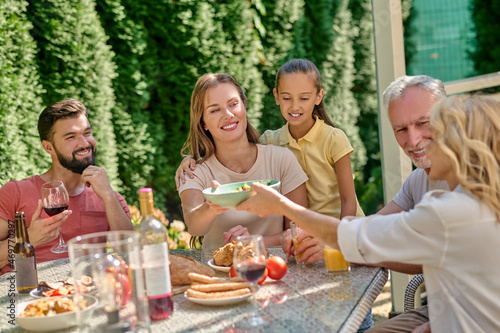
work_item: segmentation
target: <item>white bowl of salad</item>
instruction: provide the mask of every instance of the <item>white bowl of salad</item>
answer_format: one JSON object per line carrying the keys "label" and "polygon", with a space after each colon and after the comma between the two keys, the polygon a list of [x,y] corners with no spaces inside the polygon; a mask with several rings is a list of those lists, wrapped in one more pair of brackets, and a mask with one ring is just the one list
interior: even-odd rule
{"label": "white bowl of salad", "polygon": [[221,185],[216,188],[210,187],[203,190],[202,193],[206,199],[225,208],[235,208],[240,203],[256,193],[250,190],[252,183],[259,183],[267,185],[274,189],[278,189],[280,185],[280,182],[276,180],[252,180],[250,181],[238,182]]}

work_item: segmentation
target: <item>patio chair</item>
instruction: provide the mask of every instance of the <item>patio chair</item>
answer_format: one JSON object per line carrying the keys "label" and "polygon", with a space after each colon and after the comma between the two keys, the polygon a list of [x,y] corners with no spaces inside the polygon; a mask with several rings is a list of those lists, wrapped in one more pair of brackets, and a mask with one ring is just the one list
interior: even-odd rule
{"label": "patio chair", "polygon": [[415,301],[414,300],[416,291],[421,284],[424,283],[424,278],[423,274],[416,274],[410,281],[407,286],[405,291],[404,308],[404,312],[406,312],[412,309],[414,309],[415,305]]}

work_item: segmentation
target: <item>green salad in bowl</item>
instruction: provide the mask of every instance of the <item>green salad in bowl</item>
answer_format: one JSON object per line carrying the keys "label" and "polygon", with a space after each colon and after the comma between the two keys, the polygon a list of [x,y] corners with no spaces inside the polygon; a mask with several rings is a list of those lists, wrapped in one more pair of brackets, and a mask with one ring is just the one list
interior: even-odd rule
{"label": "green salad in bowl", "polygon": [[255,194],[255,192],[251,191],[251,184],[256,182],[272,187],[270,188],[278,189],[280,185],[280,182],[276,180],[250,180],[252,181],[238,182],[221,185],[216,188],[210,187],[203,190],[202,193],[206,199],[225,208],[235,208],[240,203],[247,199],[251,196]]}

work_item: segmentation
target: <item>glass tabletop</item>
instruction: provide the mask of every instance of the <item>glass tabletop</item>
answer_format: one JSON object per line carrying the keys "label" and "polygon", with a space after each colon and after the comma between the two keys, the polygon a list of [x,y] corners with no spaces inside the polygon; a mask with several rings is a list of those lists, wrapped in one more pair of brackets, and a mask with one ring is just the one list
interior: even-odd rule
{"label": "glass tabletop", "polygon": [[[351,264],[351,269],[347,274],[338,276],[328,275],[323,261],[310,265],[298,265],[293,257],[287,260],[288,271],[285,277],[278,281],[268,278],[255,295],[260,308],[260,315],[268,319],[266,326],[260,329],[264,332],[302,332],[307,331],[356,332],[387,280],[387,270],[381,268]],[[193,332],[197,331],[210,332],[237,332],[238,324],[253,313],[253,305],[249,299],[233,304],[224,304],[210,305],[194,303],[185,298],[183,292],[174,296],[174,312],[167,320],[151,321],[151,332]],[[7,306],[32,299],[30,295],[16,295],[11,283],[14,272],[9,272],[0,278],[0,304],[5,313],[0,321],[0,331],[5,332],[23,332],[8,315]],[[59,281],[65,279],[71,275],[69,259],[61,259],[38,264],[39,281]],[[188,256],[205,264],[212,259],[213,251],[201,250],[171,250],[170,254],[180,254]],[[285,256],[281,248],[269,248],[271,255]],[[215,270],[215,276],[226,277],[228,273]]]}

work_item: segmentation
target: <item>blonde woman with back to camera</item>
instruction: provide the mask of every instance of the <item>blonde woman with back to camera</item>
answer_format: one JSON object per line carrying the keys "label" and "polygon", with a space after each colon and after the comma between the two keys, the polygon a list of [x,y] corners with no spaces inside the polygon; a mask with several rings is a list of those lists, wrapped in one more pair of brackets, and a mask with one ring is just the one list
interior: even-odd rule
{"label": "blonde woman with back to camera", "polygon": [[[389,215],[372,215],[367,217],[338,219],[319,214],[299,206],[276,193],[256,184],[251,186],[258,194],[239,205],[237,209],[250,211],[261,216],[278,213],[287,216],[313,235],[334,246],[338,246],[348,261],[373,264],[390,261],[422,265],[427,289],[431,332],[500,332],[500,324],[500,222],[500,103],[490,98],[477,95],[453,96],[437,102],[431,110],[430,133],[427,155],[431,163],[428,177],[433,180],[446,180],[451,191],[436,190],[427,193],[415,208],[407,212]],[[378,332],[412,332],[392,324],[398,321],[401,325],[404,313],[373,328]]]}

